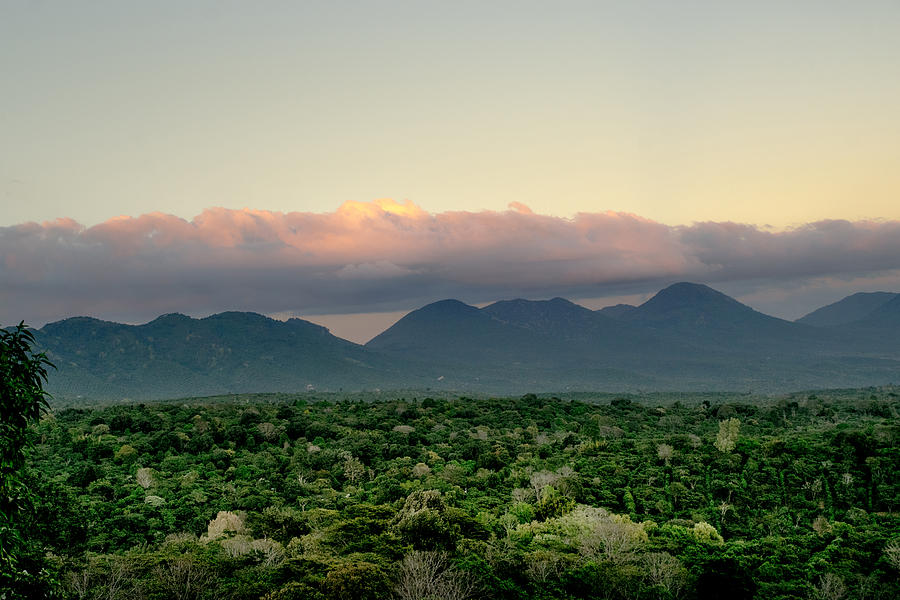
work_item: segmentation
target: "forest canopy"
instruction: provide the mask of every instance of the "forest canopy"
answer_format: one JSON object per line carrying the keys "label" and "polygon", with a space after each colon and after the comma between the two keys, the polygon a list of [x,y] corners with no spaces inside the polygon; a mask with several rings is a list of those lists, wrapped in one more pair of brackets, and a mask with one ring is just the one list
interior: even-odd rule
{"label": "forest canopy", "polygon": [[726,589],[730,598],[898,598],[900,465],[897,388],[870,389],[761,398],[713,395],[469,398],[384,395],[374,402],[360,397],[275,394],[191,399],[144,404],[59,408],[34,427],[29,472],[38,500],[30,519],[59,594],[68,598],[447,598],[717,598]]}

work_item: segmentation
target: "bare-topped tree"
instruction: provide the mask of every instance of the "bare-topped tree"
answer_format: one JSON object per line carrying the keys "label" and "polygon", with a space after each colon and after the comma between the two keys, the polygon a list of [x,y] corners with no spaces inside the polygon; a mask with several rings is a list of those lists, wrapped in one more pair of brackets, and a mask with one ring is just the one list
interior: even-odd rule
{"label": "bare-topped tree", "polygon": [[472,576],[461,570],[450,561],[446,553],[442,552],[414,551],[404,557],[400,565],[400,571],[395,591],[395,599],[400,600],[466,600],[474,596],[478,587]]}
{"label": "bare-topped tree", "polygon": [[884,552],[885,557],[888,563],[896,570],[900,571],[900,538],[893,540],[886,545]]}
{"label": "bare-topped tree", "polygon": [[155,571],[156,577],[170,597],[176,600],[194,600],[203,597],[208,591],[214,580],[213,575],[206,567],[188,555],[184,555],[158,566]]}
{"label": "bare-topped tree", "polygon": [[847,589],[842,578],[834,573],[826,573],[820,577],[818,582],[814,589],[815,596],[823,600],[840,600],[846,596]]}
{"label": "bare-topped tree", "polygon": [[642,561],[647,579],[652,585],[662,587],[671,597],[677,597],[685,584],[687,572],[679,559],[666,552],[659,553],[649,553],[644,556]]}

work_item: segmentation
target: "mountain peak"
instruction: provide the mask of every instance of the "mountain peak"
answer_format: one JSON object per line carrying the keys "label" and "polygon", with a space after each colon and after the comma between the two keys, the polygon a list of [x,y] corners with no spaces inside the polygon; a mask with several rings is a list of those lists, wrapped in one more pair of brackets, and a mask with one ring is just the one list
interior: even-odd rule
{"label": "mountain peak", "polygon": [[410,314],[417,313],[422,315],[437,316],[445,316],[469,314],[477,312],[477,308],[455,299],[444,299],[426,305]]}
{"label": "mountain peak", "polygon": [[158,317],[147,323],[147,325],[174,324],[189,322],[193,320],[191,317],[181,313],[174,312],[161,315]]}
{"label": "mountain peak", "polygon": [[700,311],[723,309],[732,312],[737,310],[744,311],[752,311],[752,309],[732,298],[706,285],[687,282],[681,282],[666,287],[637,308],[639,312],[648,313],[666,313],[683,310]]}
{"label": "mountain peak", "polygon": [[780,320],[762,314],[726,295],[705,285],[681,281],[662,290],[639,307],[622,315],[623,320],[642,323],[656,327],[661,326],[667,328],[725,328],[730,329],[749,320],[756,322],[775,322]]}
{"label": "mountain peak", "polygon": [[80,330],[91,329],[96,330],[123,327],[120,324],[91,317],[83,316],[76,316],[45,324],[39,331],[44,334],[54,335],[63,334],[72,330]]}
{"label": "mountain peak", "polygon": [[741,304],[729,296],[703,284],[688,282],[680,282],[671,285],[661,290],[645,304],[655,301],[661,301],[683,303],[693,303],[715,301],[720,301],[737,304]]}
{"label": "mountain peak", "polygon": [[452,335],[490,335],[489,325],[492,320],[477,308],[454,299],[445,299],[424,306],[407,314],[389,328],[366,343],[366,347],[379,349],[392,348],[415,349],[420,352],[441,345]]}

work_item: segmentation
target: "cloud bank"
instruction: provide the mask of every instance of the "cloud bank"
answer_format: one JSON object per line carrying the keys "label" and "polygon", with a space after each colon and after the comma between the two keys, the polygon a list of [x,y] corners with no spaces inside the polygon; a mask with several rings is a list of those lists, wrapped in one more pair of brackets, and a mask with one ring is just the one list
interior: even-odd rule
{"label": "cloud bank", "polygon": [[277,212],[212,208],[189,220],[161,213],[115,218],[89,228],[69,219],[0,228],[0,322],[7,324],[23,320],[38,324],[78,314],[138,322],[169,311],[203,314],[232,309],[301,314],[352,313],[409,309],[446,296],[476,302],[515,297],[598,297],[627,290],[654,290],[674,281],[687,280],[723,285],[778,285],[868,277],[895,278],[900,272],[900,221],[821,221],[778,232],[732,222],[705,222],[676,228],[623,212],[580,213],[570,219],[537,214],[517,202],[506,211],[428,213],[413,204],[382,200],[369,203],[348,202],[332,213]]}

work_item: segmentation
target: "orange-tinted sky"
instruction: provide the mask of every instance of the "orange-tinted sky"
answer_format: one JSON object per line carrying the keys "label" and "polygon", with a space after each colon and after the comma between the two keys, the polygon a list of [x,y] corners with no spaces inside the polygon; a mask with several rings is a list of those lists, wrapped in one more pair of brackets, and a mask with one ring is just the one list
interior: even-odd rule
{"label": "orange-tinted sky", "polygon": [[[280,212],[257,210],[208,209],[189,220],[159,212],[112,219],[88,228],[69,218],[0,228],[0,322],[28,321],[35,324],[79,314],[137,323],[171,311],[202,316],[225,310],[247,310],[280,316],[316,317],[340,334],[361,342],[391,316],[439,299],[456,298],[475,304],[519,297],[536,299],[563,296],[595,308],[623,300],[636,302],[674,281],[705,282],[778,316],[793,317],[853,292],[900,288],[900,220],[858,221],[826,220],[780,231],[729,222],[707,222],[675,227],[628,213],[584,212],[568,218],[537,214],[521,203],[502,211],[449,211],[431,214],[412,203],[381,200],[369,203],[349,202],[330,212]],[[363,317],[325,317],[321,315],[368,315]]]}

